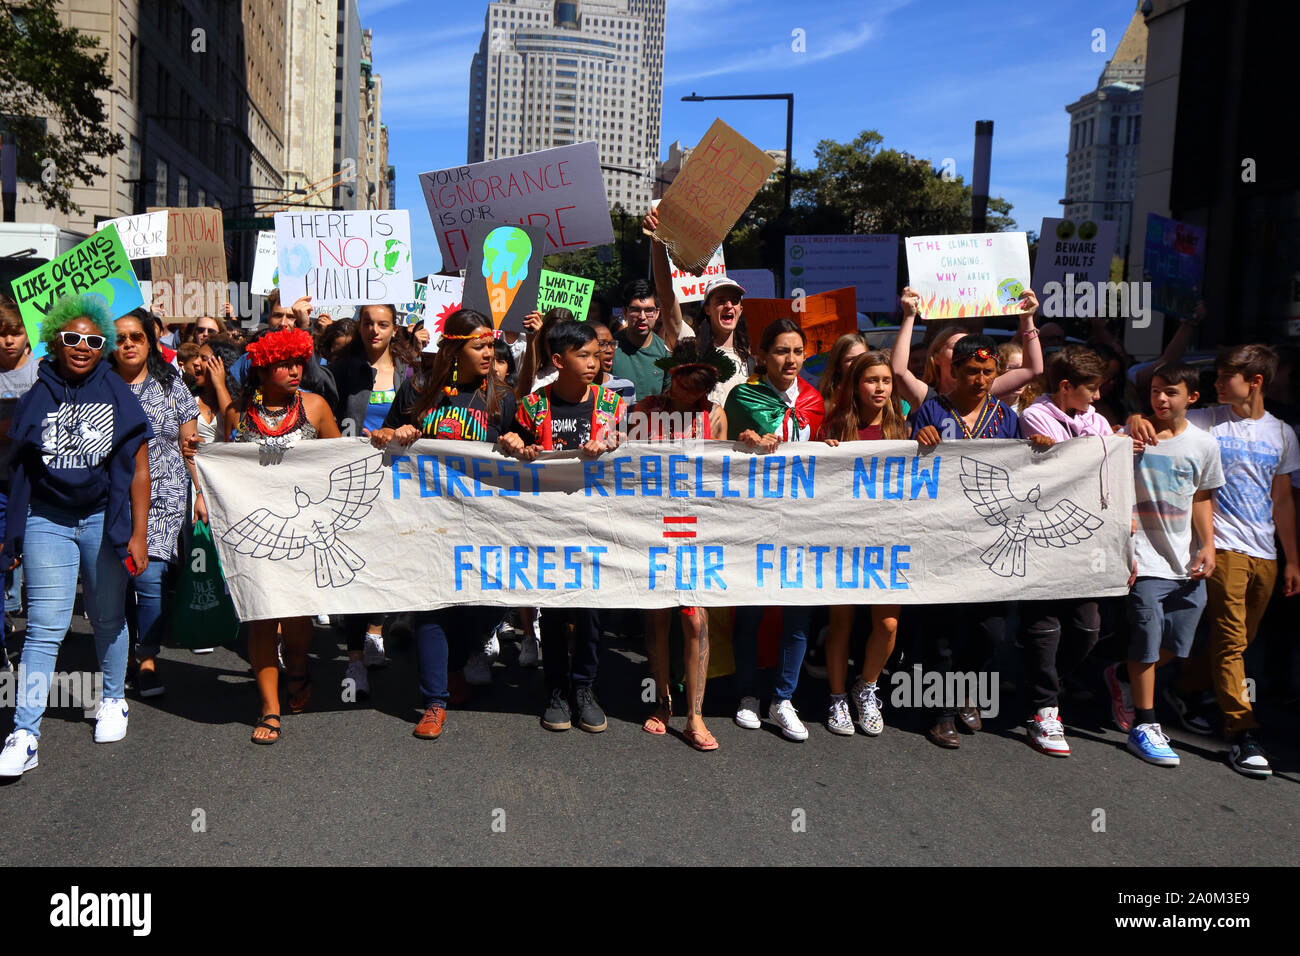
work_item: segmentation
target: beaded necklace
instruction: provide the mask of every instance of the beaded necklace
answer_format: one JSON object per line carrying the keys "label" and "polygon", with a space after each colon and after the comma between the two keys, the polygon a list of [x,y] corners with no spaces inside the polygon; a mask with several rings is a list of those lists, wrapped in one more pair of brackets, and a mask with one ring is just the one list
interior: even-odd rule
{"label": "beaded necklace", "polygon": [[256,389],[249,407],[245,415],[245,421],[263,438],[272,439],[281,438],[298,428],[305,415],[301,392],[296,392],[293,402],[286,409],[280,422],[277,426],[270,425],[264,416],[267,412],[263,404],[262,390]]}
{"label": "beaded necklace", "polygon": [[968,427],[962,414],[952,405],[947,396],[942,394],[937,397],[940,404],[957,423],[962,430],[964,439],[973,439],[989,430],[996,431],[1004,417],[1004,405],[991,395],[987,396],[973,427]]}

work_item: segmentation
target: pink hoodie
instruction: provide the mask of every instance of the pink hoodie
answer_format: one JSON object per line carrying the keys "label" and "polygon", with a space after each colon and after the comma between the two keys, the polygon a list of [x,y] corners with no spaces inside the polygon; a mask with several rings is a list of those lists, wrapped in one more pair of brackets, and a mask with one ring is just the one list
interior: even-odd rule
{"label": "pink hoodie", "polygon": [[1049,396],[1043,395],[1020,414],[1020,434],[1024,438],[1038,433],[1060,442],[1083,436],[1107,436],[1114,433],[1108,421],[1090,406],[1084,411],[1071,415],[1057,406]]}

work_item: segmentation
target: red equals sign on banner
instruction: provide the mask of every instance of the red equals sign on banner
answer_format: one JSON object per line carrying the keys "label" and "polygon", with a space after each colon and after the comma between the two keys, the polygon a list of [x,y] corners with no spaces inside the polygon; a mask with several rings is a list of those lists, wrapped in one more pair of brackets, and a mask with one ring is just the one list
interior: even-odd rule
{"label": "red equals sign on banner", "polygon": [[689,529],[680,526],[689,525],[694,526],[697,522],[697,518],[693,516],[674,516],[663,518],[663,523],[668,529],[663,532],[663,538],[696,538],[696,532],[693,527]]}

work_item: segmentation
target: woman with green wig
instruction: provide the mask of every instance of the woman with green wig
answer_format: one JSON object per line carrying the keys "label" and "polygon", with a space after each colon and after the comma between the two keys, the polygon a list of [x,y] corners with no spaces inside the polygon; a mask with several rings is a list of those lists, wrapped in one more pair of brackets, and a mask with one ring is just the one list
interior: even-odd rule
{"label": "woman with green wig", "polygon": [[103,680],[103,696],[97,711],[94,738],[98,744],[119,741],[126,735],[128,712],[123,688],[129,647],[123,604],[128,575],[138,575],[148,564],[146,526],[150,497],[147,442],[153,435],[140,401],[103,360],[108,343],[117,337],[113,320],[101,295],[85,294],[60,299],[41,322],[40,339],[50,354],[40,363],[35,384],[17,403],[11,428],[10,493],[0,567],[11,568],[23,562],[27,580],[29,615],[21,662],[27,676],[19,693],[13,729],[0,753],[0,777],[16,778],[36,766],[40,725],[59,648],[70,626],[79,575]]}

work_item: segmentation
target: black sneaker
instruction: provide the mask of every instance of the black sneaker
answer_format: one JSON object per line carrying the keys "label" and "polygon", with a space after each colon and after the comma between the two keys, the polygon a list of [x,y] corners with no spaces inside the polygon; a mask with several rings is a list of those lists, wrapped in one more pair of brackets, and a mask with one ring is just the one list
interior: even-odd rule
{"label": "black sneaker", "polygon": [[1190,732],[1203,736],[1210,736],[1213,732],[1213,727],[1208,718],[1206,710],[1198,700],[1182,696],[1171,687],[1166,687],[1162,693],[1164,699],[1174,711],[1183,727]]}
{"label": "black sneaker", "polygon": [[165,692],[165,687],[159,678],[155,670],[139,670],[136,675],[134,683],[137,695],[142,699],[162,696]]}
{"label": "black sneaker", "polygon": [[578,714],[579,727],[583,730],[590,733],[598,733],[607,730],[607,720],[604,712],[598,703],[591,685],[579,685],[575,690],[575,701]]}
{"label": "black sneaker", "polygon": [[1227,759],[1233,769],[1247,776],[1263,778],[1271,775],[1272,771],[1265,753],[1251,732],[1241,732],[1233,741]]}
{"label": "black sneaker", "polygon": [[546,729],[553,731],[568,731],[571,727],[571,715],[569,706],[564,689],[556,688],[550,692],[550,698],[541,720],[542,726]]}

